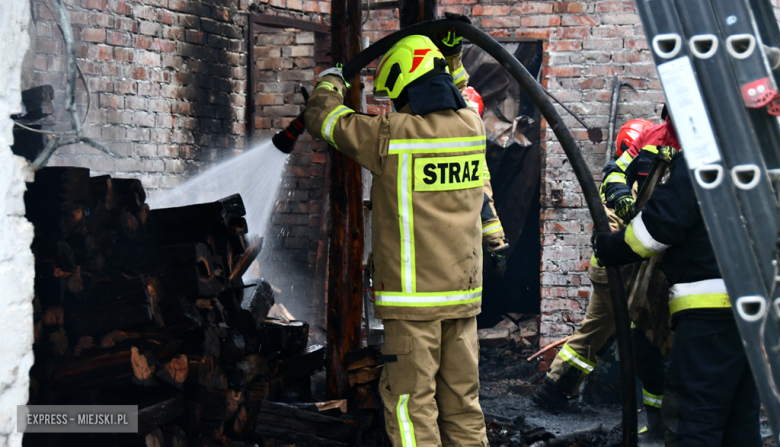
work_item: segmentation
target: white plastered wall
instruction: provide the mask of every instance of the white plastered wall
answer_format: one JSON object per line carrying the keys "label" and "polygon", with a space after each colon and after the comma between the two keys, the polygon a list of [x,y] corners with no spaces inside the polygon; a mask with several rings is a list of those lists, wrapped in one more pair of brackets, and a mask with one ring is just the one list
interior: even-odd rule
{"label": "white plastered wall", "polygon": [[29,163],[21,157],[13,155],[10,147],[13,141],[11,115],[20,112],[21,92],[21,78],[24,55],[29,45],[30,6],[27,0],[0,0],[0,91],[0,447],[19,447],[22,443],[22,435],[16,432],[16,406],[28,402],[29,370],[33,363],[33,308],[34,262],[30,246],[33,236],[33,226],[26,220],[24,203],[25,181],[31,180],[32,174]]}

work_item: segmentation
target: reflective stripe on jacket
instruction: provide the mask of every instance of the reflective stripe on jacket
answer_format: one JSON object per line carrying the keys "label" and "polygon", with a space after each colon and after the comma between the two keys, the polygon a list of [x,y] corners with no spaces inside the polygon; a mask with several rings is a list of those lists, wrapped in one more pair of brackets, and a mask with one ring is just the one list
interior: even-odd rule
{"label": "reflective stripe on jacket", "polygon": [[683,156],[679,152],[672,159],[669,180],[655,189],[643,210],[622,230],[597,237],[596,252],[599,263],[609,266],[626,264],[642,260],[664,252],[660,266],[668,280],[670,288],[670,312],[675,315],[687,310],[715,309],[722,311],[731,307],[706,227],[704,223]]}
{"label": "reflective stripe on jacket", "polygon": [[[476,111],[469,107],[458,110],[441,110],[422,116],[412,115],[408,105],[398,113],[381,116],[370,116],[356,113],[342,104],[343,81],[333,76],[325,76],[315,89],[306,107],[305,119],[309,133],[316,138],[322,138],[372,172],[372,272],[377,318],[389,319],[427,320],[470,317],[479,313],[482,293],[482,240],[490,250],[503,245],[504,235],[497,217],[482,221],[481,216],[486,194],[489,198],[488,205],[492,210],[492,193],[485,169],[485,135],[484,124]],[[452,73],[458,74],[457,87],[462,91],[467,85],[468,76],[460,63],[460,54],[447,59]],[[497,223],[500,229],[482,233],[486,226],[494,229]],[[333,86],[319,87],[327,82]]]}

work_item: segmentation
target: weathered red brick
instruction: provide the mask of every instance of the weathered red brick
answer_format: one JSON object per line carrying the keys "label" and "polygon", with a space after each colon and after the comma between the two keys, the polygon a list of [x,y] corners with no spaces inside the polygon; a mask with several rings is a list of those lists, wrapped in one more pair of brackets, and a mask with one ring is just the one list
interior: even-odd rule
{"label": "weathered red brick", "polygon": [[472,14],[475,16],[499,16],[508,15],[511,10],[511,5],[482,5],[478,4],[472,7]]}
{"label": "weathered red brick", "polygon": [[486,17],[481,19],[481,26],[484,28],[515,28],[520,27],[521,17],[512,16],[510,17],[494,17],[488,18]]}
{"label": "weathered red brick", "polygon": [[590,15],[565,15],[562,17],[561,26],[593,26],[599,24],[599,20],[598,16]]}
{"label": "weathered red brick", "polygon": [[522,17],[521,21],[521,25],[525,27],[548,27],[557,26],[560,24],[561,20],[560,16],[555,15],[551,16],[544,16],[541,15],[537,16],[530,16]]}
{"label": "weathered red brick", "polygon": [[81,29],[81,40],[86,42],[90,42],[101,43],[106,41],[106,30],[102,29],[89,28]]}
{"label": "weathered red brick", "polygon": [[623,2],[613,1],[608,1],[606,2],[600,2],[596,3],[596,7],[595,11],[598,13],[623,12],[635,12],[635,6],[633,2],[627,1]]}
{"label": "weathered red brick", "polygon": [[562,40],[558,41],[554,41],[549,43],[548,48],[549,51],[559,51],[563,52],[568,51],[578,51],[582,49],[582,41],[576,40]]}

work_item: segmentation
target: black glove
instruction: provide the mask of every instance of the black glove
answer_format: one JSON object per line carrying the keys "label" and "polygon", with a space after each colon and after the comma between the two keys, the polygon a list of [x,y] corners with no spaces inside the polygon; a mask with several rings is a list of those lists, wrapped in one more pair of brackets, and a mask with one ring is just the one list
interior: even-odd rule
{"label": "black glove", "polygon": [[[449,29],[446,33],[436,36],[432,39],[442,53],[445,57],[454,55],[458,53],[462,50],[462,36],[458,35],[454,27]],[[446,19],[451,20],[456,20],[471,24],[472,22],[468,17],[461,14],[446,12],[445,15]]]}
{"label": "black glove", "polygon": [[507,262],[507,256],[509,252],[509,245],[507,244],[502,248],[495,251],[489,253],[489,262],[488,264],[490,269],[497,278],[502,278],[505,274]]}
{"label": "black glove", "polygon": [[619,196],[615,199],[615,211],[618,217],[625,222],[630,221],[634,216],[636,212],[636,205],[634,197],[630,193]]}

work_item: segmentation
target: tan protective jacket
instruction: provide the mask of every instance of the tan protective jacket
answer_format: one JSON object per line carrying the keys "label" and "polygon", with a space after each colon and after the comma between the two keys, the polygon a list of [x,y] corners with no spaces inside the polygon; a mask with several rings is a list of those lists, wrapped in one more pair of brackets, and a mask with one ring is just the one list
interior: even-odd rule
{"label": "tan protective jacket", "polygon": [[[356,113],[343,105],[344,83],[336,76],[324,76],[319,82],[307,104],[305,116],[308,131],[314,138],[322,138],[372,172],[372,261],[370,266],[375,294],[375,315],[381,319],[430,320],[471,317],[480,313],[482,290],[482,234],[486,239],[486,248],[492,251],[504,246],[504,234],[497,217],[481,223],[480,212],[486,199],[495,215],[485,157],[485,129],[478,112],[472,108],[436,111],[424,116],[412,115],[408,105],[401,112],[382,116],[370,116]],[[447,60],[461,93],[467,85],[468,77],[457,54]]]}

